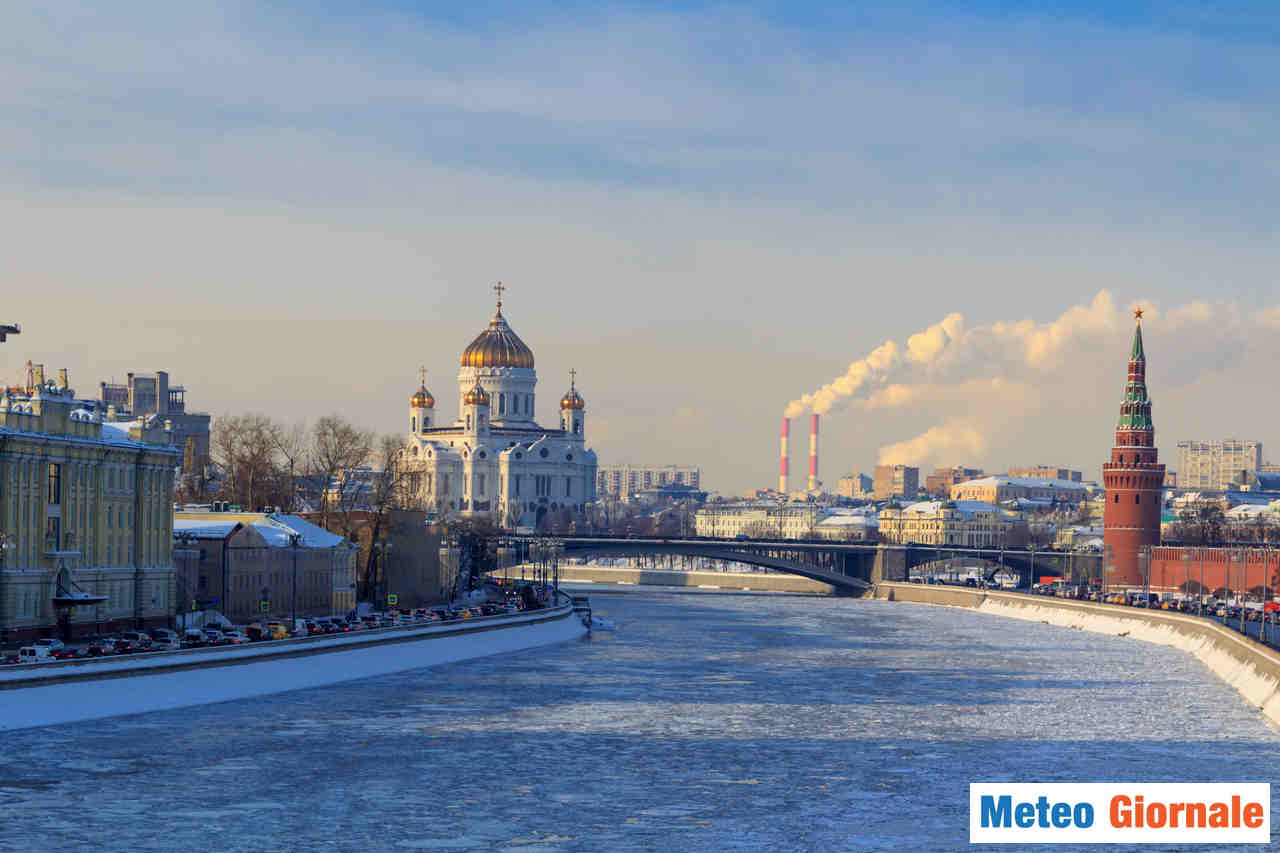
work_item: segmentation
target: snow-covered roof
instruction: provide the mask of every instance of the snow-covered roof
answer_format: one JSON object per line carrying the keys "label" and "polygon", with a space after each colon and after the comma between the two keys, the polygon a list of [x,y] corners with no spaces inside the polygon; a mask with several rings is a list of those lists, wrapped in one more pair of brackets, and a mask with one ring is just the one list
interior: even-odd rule
{"label": "snow-covered roof", "polygon": [[946,508],[952,508],[962,514],[971,515],[981,513],[995,514],[1002,517],[1006,515],[1005,511],[993,504],[979,501],[968,501],[964,500],[952,501],[930,500],[932,501],[920,501],[909,505],[902,509],[904,513],[927,515],[934,515]]}
{"label": "snow-covered roof", "polygon": [[843,527],[866,526],[875,524],[875,520],[870,518],[865,515],[842,515],[832,515],[825,518],[818,522],[818,526],[825,527]]}
{"label": "snow-covered roof", "polygon": [[286,547],[290,545],[289,534],[297,534],[301,536],[300,545],[311,548],[333,548],[347,541],[343,536],[326,531],[322,528],[294,515],[268,515],[261,521],[251,522],[251,526],[266,539],[272,547]]}
{"label": "snow-covered roof", "polygon": [[175,518],[173,524],[174,534],[186,534],[198,539],[223,539],[230,535],[239,526],[239,522],[233,521],[225,521],[199,520]]}
{"label": "snow-covered roof", "polygon": [[1008,486],[1027,488],[1044,488],[1077,491],[1084,491],[1088,487],[1083,483],[1074,481],[1058,479],[1046,479],[994,475],[958,483],[954,487],[959,488],[967,486],[979,487]]}
{"label": "snow-covered roof", "polygon": [[1273,514],[1274,511],[1270,504],[1240,504],[1228,510],[1225,514],[1228,519],[1250,519]]}
{"label": "snow-covered roof", "polygon": [[130,427],[134,425],[132,422],[105,422],[102,424],[103,438],[107,439],[129,441],[130,437],[129,433]]}

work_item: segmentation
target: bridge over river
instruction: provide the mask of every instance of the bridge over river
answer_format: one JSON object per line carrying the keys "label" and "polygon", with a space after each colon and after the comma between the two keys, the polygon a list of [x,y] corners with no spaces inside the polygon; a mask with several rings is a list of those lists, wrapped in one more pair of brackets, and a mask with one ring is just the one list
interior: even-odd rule
{"label": "bridge over river", "polygon": [[[1068,551],[854,543],[811,540],[724,539],[697,537],[632,537],[573,535],[555,538],[565,557],[659,556],[677,555],[735,562],[802,576],[831,585],[840,594],[862,595],[877,581],[906,580],[916,568],[937,571],[942,565],[983,566],[988,579],[1001,569],[1018,574],[1022,586],[1028,585],[1038,574],[1088,578],[1101,577],[1101,555]],[[539,537],[504,537],[507,546],[527,553],[538,546]]]}

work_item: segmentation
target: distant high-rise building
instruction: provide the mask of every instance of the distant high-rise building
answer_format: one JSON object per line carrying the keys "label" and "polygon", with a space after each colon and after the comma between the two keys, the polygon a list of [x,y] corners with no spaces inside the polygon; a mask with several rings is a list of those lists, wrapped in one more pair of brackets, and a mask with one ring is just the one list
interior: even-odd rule
{"label": "distant high-rise building", "polygon": [[910,499],[914,499],[919,491],[919,468],[903,465],[878,465],[874,470],[874,496],[878,499],[885,499],[899,497]]}
{"label": "distant high-rise building", "polygon": [[836,491],[837,495],[848,498],[857,498],[869,496],[873,493],[874,483],[873,478],[854,470],[849,475],[839,478]]}
{"label": "distant high-rise building", "polygon": [[1224,491],[1249,476],[1258,473],[1262,466],[1262,442],[1229,439],[1218,441],[1179,441],[1178,446],[1178,488],[1217,491]]}
{"label": "distant high-rise building", "polygon": [[974,469],[957,466],[948,468],[935,468],[934,472],[926,477],[925,486],[926,494],[940,496],[949,496],[952,487],[959,483],[983,477],[983,472],[979,469]]}
{"label": "distant high-rise building", "polygon": [[170,386],[168,372],[158,371],[154,374],[141,374],[129,373],[125,384],[100,382],[98,403],[104,414],[111,411],[116,421],[129,421],[141,416],[155,415],[172,423],[173,446],[181,452],[185,450],[188,438],[192,440],[194,457],[208,457],[210,452],[210,414],[187,411],[185,403],[186,389],[182,386]]}
{"label": "distant high-rise building", "polygon": [[1011,468],[1007,471],[1008,476],[1018,478],[1043,479],[1061,480],[1073,482],[1082,482],[1082,472],[1065,468],[1049,466],[1031,466],[1033,467]]}
{"label": "distant high-rise building", "polygon": [[658,487],[678,484],[696,489],[700,488],[700,467],[670,465],[662,466],[623,465],[599,466],[596,473],[597,494],[601,496],[609,495],[622,498],[630,497],[633,492],[653,489]]}

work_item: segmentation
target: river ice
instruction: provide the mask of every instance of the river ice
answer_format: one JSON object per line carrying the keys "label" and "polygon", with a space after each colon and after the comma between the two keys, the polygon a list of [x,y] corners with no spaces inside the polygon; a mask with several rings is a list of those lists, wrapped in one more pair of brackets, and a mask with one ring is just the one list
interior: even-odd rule
{"label": "river ice", "polygon": [[966,849],[969,781],[1269,781],[1280,760],[1280,734],[1192,657],[1164,647],[957,610],[861,600],[591,588],[592,607],[619,626],[585,641],[338,685],[208,706],[15,732],[0,741],[0,851],[187,851],[508,850],[512,851],[697,850],[913,851]]}

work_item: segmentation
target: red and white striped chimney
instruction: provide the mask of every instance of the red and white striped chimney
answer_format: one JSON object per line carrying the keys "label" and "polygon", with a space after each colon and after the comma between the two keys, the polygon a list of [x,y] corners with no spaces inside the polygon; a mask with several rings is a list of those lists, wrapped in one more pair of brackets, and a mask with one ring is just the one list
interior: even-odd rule
{"label": "red and white striped chimney", "polygon": [[781,427],[781,450],[779,476],[779,489],[784,495],[788,493],[789,483],[789,452],[788,445],[790,420],[783,416]]}
{"label": "red and white striped chimney", "polygon": [[819,414],[811,414],[810,452],[808,486],[808,490],[815,491],[818,486],[818,450]]}

